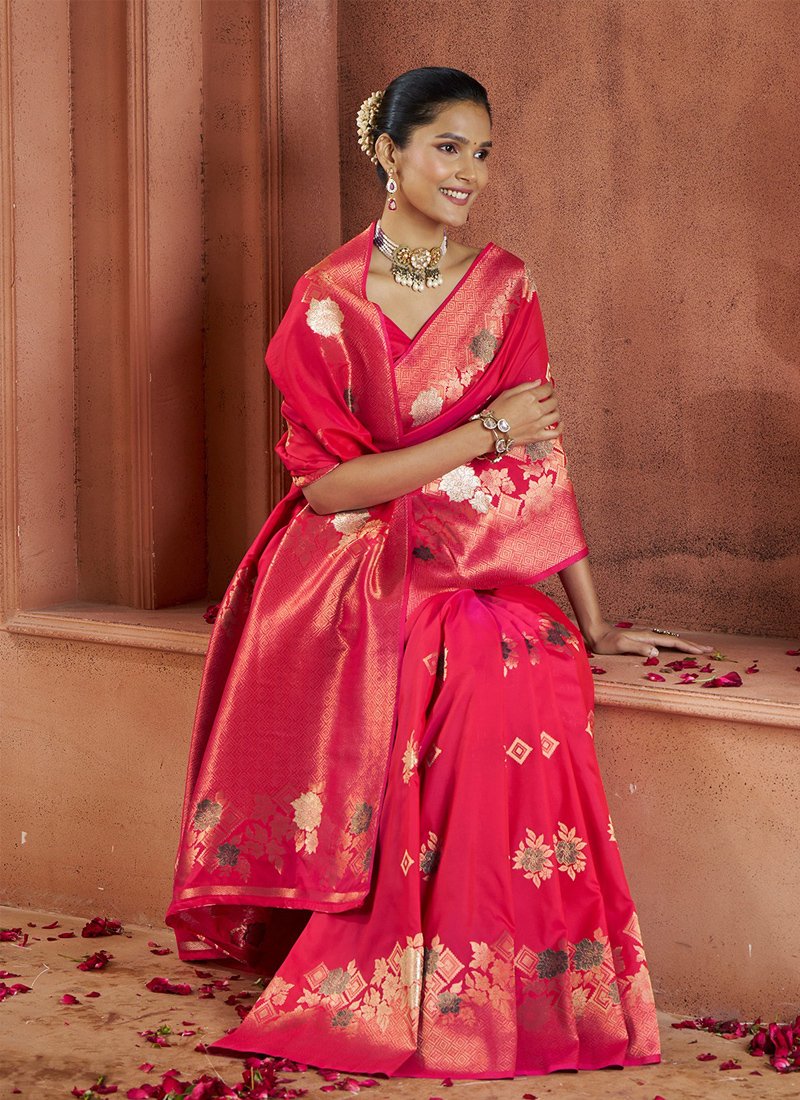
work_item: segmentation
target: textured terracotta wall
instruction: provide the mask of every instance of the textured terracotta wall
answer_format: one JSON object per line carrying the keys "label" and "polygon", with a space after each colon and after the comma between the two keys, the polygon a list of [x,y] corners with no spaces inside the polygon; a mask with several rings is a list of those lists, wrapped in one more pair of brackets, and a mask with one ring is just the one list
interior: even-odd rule
{"label": "textured terracotta wall", "polygon": [[[380,186],[354,137],[354,114],[364,96],[408,68],[435,63],[463,68],[486,84],[494,110],[492,177],[462,239],[477,245],[491,239],[529,260],[539,288],[553,367],[569,422],[565,434],[604,612],[611,617],[689,628],[780,635],[794,632],[800,600],[800,373],[798,369],[798,278],[800,179],[795,155],[800,46],[800,4],[778,0],[531,0],[490,10],[476,2],[427,4],[430,19],[412,19],[403,6],[340,0],[343,233],[351,237],[382,209]],[[544,587],[555,596],[558,580]]]}

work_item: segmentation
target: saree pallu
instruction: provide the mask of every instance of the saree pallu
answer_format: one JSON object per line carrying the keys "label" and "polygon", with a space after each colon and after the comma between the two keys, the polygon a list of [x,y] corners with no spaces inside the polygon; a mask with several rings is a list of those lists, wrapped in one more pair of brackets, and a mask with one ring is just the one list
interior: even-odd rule
{"label": "saree pallu", "polygon": [[[292,489],[269,516],[221,600],[206,660],[191,743],[173,899],[167,915],[183,959],[227,958],[273,978],[242,1027],[216,1045],[221,1049],[324,1052],[338,1068],[413,1075],[500,1076],[570,1066],[658,1060],[657,1029],[646,965],[591,746],[593,686],[583,645],[567,619],[533,584],[588,553],[561,442],[513,447],[499,464],[478,458],[395,500],[358,510],[318,516],[306,503],[301,488],[353,457],[415,444],[455,427],[514,384],[551,377],[537,293],[524,262],[490,242],[458,285],[394,362],[385,318],[364,292],[375,223],[302,276],[266,354],[267,367],[282,393],[286,430],[275,450],[292,475]],[[548,815],[530,814],[535,752],[552,756],[559,745]],[[518,930],[512,913],[539,912],[516,878],[564,892],[564,874],[581,885]],[[480,670],[496,687],[499,652],[506,700],[497,715],[475,703],[466,669]],[[520,1063],[498,1025],[527,1000],[524,1016],[544,1047],[520,1046]],[[457,916],[434,933],[421,916],[449,897]],[[422,768],[438,758],[442,789],[422,800]],[[423,871],[441,859],[437,880],[448,883],[435,902]],[[513,656],[522,694],[508,696]],[[443,809],[455,789],[461,791],[459,814]],[[579,813],[578,775],[591,813]],[[347,956],[334,960],[328,945],[339,939]],[[477,905],[483,888],[498,910]],[[564,1033],[553,1039],[554,1018]]]}

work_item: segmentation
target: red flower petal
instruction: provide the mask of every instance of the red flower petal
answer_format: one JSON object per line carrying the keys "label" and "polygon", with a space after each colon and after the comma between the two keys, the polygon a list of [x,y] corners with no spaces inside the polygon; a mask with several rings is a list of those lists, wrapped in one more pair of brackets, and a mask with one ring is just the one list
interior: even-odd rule
{"label": "red flower petal", "polygon": [[123,933],[123,927],[119,921],[103,917],[97,916],[89,921],[82,929],[81,934],[84,937],[93,937],[114,935]]}
{"label": "red flower petal", "polygon": [[591,672],[596,675],[604,674],[607,672],[604,668],[597,666],[591,666]]}
{"label": "red flower petal", "polygon": [[709,1052],[705,1052],[697,1055],[697,1060],[704,1061],[716,1060],[717,1056],[714,1054]]}
{"label": "red flower petal", "polygon": [[750,674],[757,673],[761,670],[754,664],[746,668],[746,673]]}
{"label": "red flower petal", "polygon": [[631,628],[634,624],[631,622],[625,621],[623,622],[618,622],[614,624],[616,628],[617,627],[623,629]]}
{"label": "red flower petal", "polygon": [[666,678],[664,676],[657,673],[651,673],[646,673],[646,679],[652,681],[665,682]]}
{"label": "red flower petal", "polygon": [[163,977],[158,976],[153,978],[146,983],[146,988],[154,992],[167,993],[181,995],[189,995],[192,991],[191,986],[187,983],[173,983]]}
{"label": "red flower petal", "polygon": [[87,957],[81,963],[77,964],[77,968],[85,971],[103,969],[114,956],[102,950],[100,950]]}
{"label": "red flower petal", "polygon": [[644,666],[648,666],[657,665],[660,663],[660,658],[656,656],[652,656],[645,659],[642,663]]}
{"label": "red flower petal", "polygon": [[722,1071],[727,1070],[737,1069],[741,1069],[741,1065],[731,1058],[730,1060],[721,1063],[718,1068]]}
{"label": "red flower petal", "polygon": [[679,683],[684,684],[688,684],[692,683],[696,681],[698,677],[698,673],[692,672],[684,672],[680,678]]}
{"label": "red flower petal", "polygon": [[72,994],[64,994],[60,999],[59,1003],[67,1005],[73,1005],[82,1003]]}
{"label": "red flower petal", "polygon": [[98,991],[93,991],[86,994],[85,993],[85,997],[89,998],[93,998],[100,997],[101,995]]}
{"label": "red flower petal", "polygon": [[[59,926],[59,921],[55,920],[50,924],[41,926],[44,929],[53,929]],[[35,927],[35,924],[31,924],[30,926]]]}
{"label": "red flower petal", "polygon": [[797,656],[800,655],[800,649],[792,649],[785,651],[787,655]]}
{"label": "red flower petal", "polygon": [[739,673],[734,670],[728,673],[703,682],[702,687],[708,687],[741,686],[743,682]]}

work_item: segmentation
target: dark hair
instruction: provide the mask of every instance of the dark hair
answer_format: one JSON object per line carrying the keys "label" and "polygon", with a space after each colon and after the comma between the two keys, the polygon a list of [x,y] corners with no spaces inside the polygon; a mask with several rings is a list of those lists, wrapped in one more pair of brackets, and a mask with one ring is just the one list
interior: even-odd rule
{"label": "dark hair", "polygon": [[[372,132],[375,141],[383,133],[388,133],[397,148],[405,148],[414,129],[432,122],[443,107],[454,102],[469,101],[485,107],[491,123],[491,110],[486,89],[478,81],[461,70],[445,67],[423,67],[410,70],[395,77],[386,88]],[[375,167],[381,182],[384,186],[389,176],[379,162]]]}

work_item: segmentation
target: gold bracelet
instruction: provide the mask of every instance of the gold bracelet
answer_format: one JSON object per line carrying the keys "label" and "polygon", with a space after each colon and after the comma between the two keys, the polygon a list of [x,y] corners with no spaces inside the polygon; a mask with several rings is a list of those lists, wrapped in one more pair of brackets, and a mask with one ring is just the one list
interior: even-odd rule
{"label": "gold bracelet", "polygon": [[476,457],[487,458],[491,461],[496,462],[500,461],[513,443],[513,439],[507,435],[499,435],[498,430],[504,433],[510,432],[510,426],[506,418],[498,418],[492,409],[488,408],[483,411],[470,416],[469,420],[480,420],[483,427],[492,432],[494,443],[494,457],[488,451]]}

